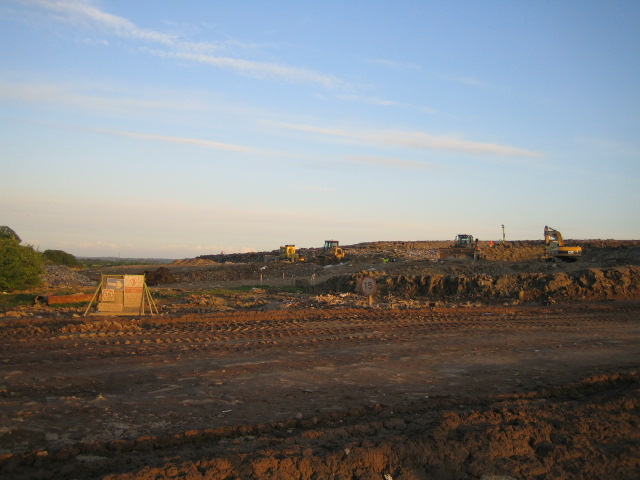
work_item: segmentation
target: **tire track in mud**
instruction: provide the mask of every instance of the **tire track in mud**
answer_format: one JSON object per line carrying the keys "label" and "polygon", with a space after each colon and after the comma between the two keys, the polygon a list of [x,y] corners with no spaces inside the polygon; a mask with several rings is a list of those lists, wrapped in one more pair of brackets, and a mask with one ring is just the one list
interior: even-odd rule
{"label": "tire track in mud", "polygon": [[[210,315],[198,318],[182,317],[175,319],[165,319],[160,323],[154,320],[136,321],[139,330],[130,334],[117,327],[112,331],[101,331],[100,324],[111,321],[127,326],[128,320],[116,319],[90,320],[97,327],[78,332],[62,333],[62,328],[34,325],[0,330],[0,339],[6,344],[38,341],[32,346],[37,349],[50,349],[49,343],[61,343],[61,348],[80,348],[98,343],[115,345],[138,344],[159,349],[172,344],[214,344],[219,348],[232,343],[236,349],[243,340],[247,347],[275,340],[282,342],[292,342],[313,339],[317,342],[332,341],[349,341],[354,339],[399,338],[403,336],[430,335],[447,332],[454,332],[461,329],[494,331],[511,330],[536,330],[548,328],[593,328],[607,323],[624,321],[630,315],[626,312],[609,312],[605,315],[599,312],[563,313],[542,315],[521,313],[511,314],[485,312],[481,314],[444,315],[428,311],[400,311],[368,310],[336,309],[330,311],[331,315],[319,315],[315,312],[294,311],[260,312],[230,322],[225,320],[228,315]],[[76,325],[90,323],[81,319]]]}

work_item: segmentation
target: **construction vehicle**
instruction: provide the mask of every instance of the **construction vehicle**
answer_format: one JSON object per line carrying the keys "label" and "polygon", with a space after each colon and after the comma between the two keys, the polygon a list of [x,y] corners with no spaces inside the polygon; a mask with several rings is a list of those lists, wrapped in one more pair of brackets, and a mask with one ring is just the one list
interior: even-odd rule
{"label": "construction vehicle", "polygon": [[548,226],[544,226],[545,250],[545,260],[560,260],[566,262],[576,262],[582,255],[582,248],[579,246],[571,246],[565,245],[561,232]]}
{"label": "construction vehicle", "polygon": [[478,245],[478,240],[471,235],[467,234],[458,234],[455,239],[454,244],[448,247],[439,249],[439,259],[448,258],[469,258],[475,260],[479,260],[482,256],[481,251]]}
{"label": "construction vehicle", "polygon": [[295,245],[286,245],[280,247],[279,251],[278,260],[285,260],[291,262],[304,261],[304,257],[297,253]]}
{"label": "construction vehicle", "polygon": [[335,240],[326,240],[323,249],[317,254],[315,258],[318,263],[324,264],[328,264],[342,261],[345,256],[345,251],[339,245],[339,241]]}

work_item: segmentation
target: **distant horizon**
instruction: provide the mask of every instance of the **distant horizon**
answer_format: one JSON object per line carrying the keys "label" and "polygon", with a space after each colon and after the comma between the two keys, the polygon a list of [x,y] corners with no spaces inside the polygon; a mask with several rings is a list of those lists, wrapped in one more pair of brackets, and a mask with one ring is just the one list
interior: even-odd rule
{"label": "distant horizon", "polygon": [[[176,257],[132,256],[96,255],[74,255],[77,259],[134,260],[179,260],[187,258],[196,258],[201,256],[220,255],[221,251],[216,253],[203,253],[188,257]],[[376,240],[346,244],[340,243],[340,245],[347,248],[362,244],[394,242],[412,243],[427,242],[450,242],[454,239],[444,239],[440,240]],[[614,239],[610,238],[604,239],[599,239],[595,238],[589,239],[564,238],[566,242],[583,242],[598,241],[631,242],[636,241],[640,242],[640,238],[636,239]],[[254,250],[239,252],[229,252],[225,251],[224,254],[237,255],[256,253],[267,253],[279,250],[280,245],[274,248],[262,250]],[[544,239],[506,239],[504,243],[515,242],[544,242]],[[316,246],[304,246],[296,245],[296,248],[301,250],[322,248],[322,245]],[[496,245],[502,243],[502,239],[493,239]],[[485,240],[479,239],[480,242],[489,242],[492,240]]]}

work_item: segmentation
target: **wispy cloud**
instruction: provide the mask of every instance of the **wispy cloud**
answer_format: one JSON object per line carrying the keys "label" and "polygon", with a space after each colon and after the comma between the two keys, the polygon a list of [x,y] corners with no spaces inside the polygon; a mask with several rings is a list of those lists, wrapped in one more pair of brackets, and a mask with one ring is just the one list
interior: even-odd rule
{"label": "wispy cloud", "polygon": [[202,111],[206,108],[200,103],[193,101],[173,101],[164,99],[160,100],[154,99],[148,100],[140,97],[127,95],[111,86],[106,90],[95,84],[87,85],[79,85],[48,83],[19,83],[0,80],[0,98],[11,100],[42,103],[62,104],[94,111],[99,110],[109,111],[156,110],[179,111]]}
{"label": "wispy cloud", "polygon": [[239,73],[259,78],[279,78],[298,83],[307,83],[321,85],[327,87],[334,87],[342,83],[337,77],[321,74],[305,69],[264,62],[259,62],[241,59],[185,52],[166,53],[158,52],[159,55],[168,56],[210,65],[220,68],[228,68],[234,70]]}
{"label": "wispy cloud", "polygon": [[24,3],[39,6],[53,12],[53,18],[58,21],[89,29],[96,29],[125,38],[142,40],[160,43],[167,45],[174,45],[177,40],[176,36],[139,28],[132,22],[122,17],[105,12],[98,8],[93,2],[85,0],[32,0]]}
{"label": "wispy cloud", "polygon": [[249,147],[244,146],[218,142],[202,139],[183,137],[166,136],[160,135],[135,132],[104,129],[91,129],[91,130],[107,134],[139,139],[182,144],[194,145],[217,150],[230,151],[256,154],[265,152]]}
{"label": "wispy cloud", "polygon": [[472,141],[453,136],[437,136],[431,135],[421,132],[407,132],[397,131],[395,132],[385,132],[379,138],[380,142],[392,145],[422,149],[434,149],[441,150],[460,151],[470,153],[491,154],[532,157],[539,157],[543,156],[541,153],[505,145],[482,142]]}
{"label": "wispy cloud", "polygon": [[384,107],[396,107],[419,111],[426,114],[436,114],[437,110],[428,107],[418,106],[412,104],[379,98],[380,97],[364,97],[356,95],[341,95],[337,97],[342,100],[364,103]]}
{"label": "wispy cloud", "polygon": [[[269,78],[290,82],[314,84],[332,88],[342,83],[337,77],[323,74],[306,69],[270,62],[263,62],[217,54],[229,46],[228,42],[219,43],[207,42],[189,42],[176,35],[168,34],[154,30],[141,28],[126,18],[111,14],[102,10],[89,0],[32,0],[29,4],[41,7],[53,13],[53,17],[56,21],[71,24],[78,27],[129,40],[141,41],[140,47],[149,53],[166,58],[175,58],[208,65],[218,68],[232,70],[239,74],[262,79]],[[156,49],[148,48],[149,44],[156,45]]]}
{"label": "wispy cloud", "polygon": [[475,154],[491,154],[505,156],[532,157],[543,157],[543,153],[505,145],[467,140],[456,136],[444,136],[430,135],[422,132],[400,131],[352,131],[297,124],[282,124],[283,128],[341,138],[353,141],[389,145],[419,149],[453,151]]}
{"label": "wispy cloud", "polygon": [[[395,70],[407,70],[420,71],[424,69],[421,66],[417,64],[386,59],[376,59],[367,61],[367,63],[381,66]],[[470,86],[479,87],[486,86],[487,84],[477,78],[470,76],[468,76],[436,75],[439,77],[449,82],[459,83]]]}

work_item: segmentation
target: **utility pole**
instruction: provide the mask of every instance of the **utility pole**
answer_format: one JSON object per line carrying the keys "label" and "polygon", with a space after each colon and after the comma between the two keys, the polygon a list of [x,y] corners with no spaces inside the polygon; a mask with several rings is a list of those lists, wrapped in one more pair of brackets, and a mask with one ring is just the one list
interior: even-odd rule
{"label": "utility pole", "polygon": [[505,242],[505,225],[503,224],[500,226],[502,227],[503,237],[502,243],[504,244]]}

